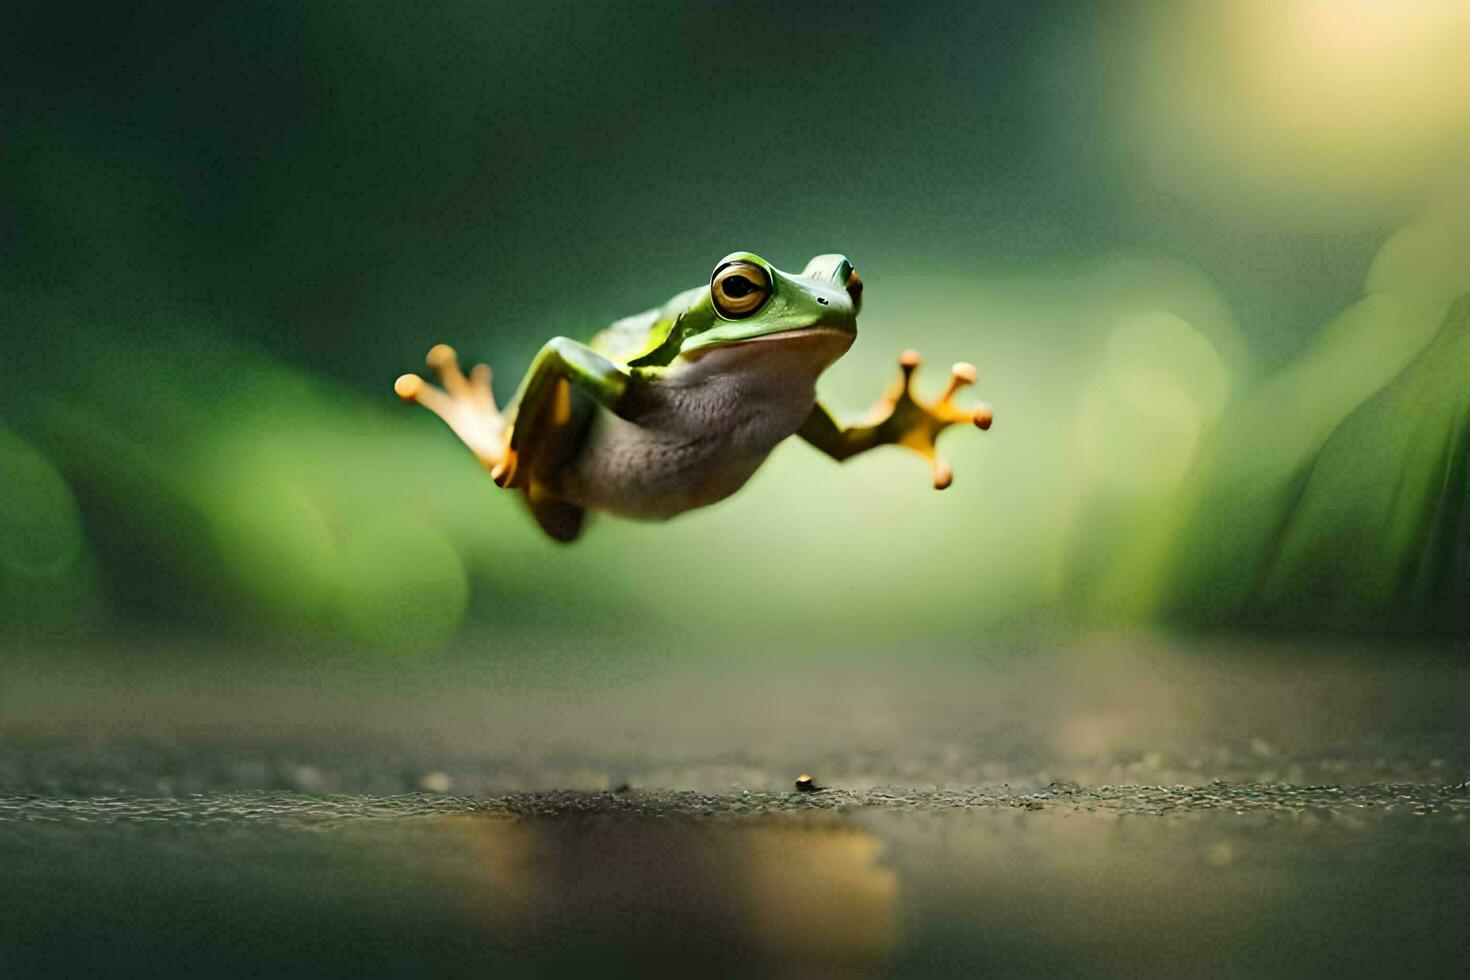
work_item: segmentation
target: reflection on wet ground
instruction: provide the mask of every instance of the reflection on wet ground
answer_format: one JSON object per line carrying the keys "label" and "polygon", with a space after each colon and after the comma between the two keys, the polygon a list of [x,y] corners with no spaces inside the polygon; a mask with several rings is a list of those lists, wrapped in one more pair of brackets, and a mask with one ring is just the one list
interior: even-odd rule
{"label": "reflection on wet ground", "polygon": [[[75,812],[52,823],[0,823],[0,858],[10,870],[0,908],[6,958],[24,971],[67,975],[93,969],[215,969],[224,964],[346,974],[364,971],[455,975],[481,967],[512,966],[540,973],[581,966],[615,974],[655,968],[820,969],[869,974],[886,964],[895,946],[897,876],[879,860],[884,844],[871,830],[831,814],[740,821],[516,818],[472,807],[364,800],[322,800],[199,800],[162,807],[116,807],[105,830]],[[5,819],[27,821],[25,806],[9,805]],[[326,809],[348,823],[320,821]],[[114,809],[98,803],[86,808],[94,815]]]}
{"label": "reflection on wet ground", "polygon": [[[688,802],[655,792],[620,808],[615,794],[524,796],[489,802],[419,796],[391,799],[260,794],[159,801],[0,801],[0,861],[7,870],[0,912],[4,957],[18,975],[158,971],[457,974],[493,969],[549,975],[572,969],[619,975],[664,970],[801,975],[1328,974],[1386,971],[1449,972],[1470,950],[1463,925],[1470,917],[1470,792],[1437,793],[1438,811],[1423,813],[1389,789],[1322,796],[1305,808],[1182,806],[1158,815],[1152,793],[1114,792],[1114,798],[1140,797],[1136,808],[1092,808],[1075,792],[1033,808],[1031,800],[950,802],[942,807],[866,806],[852,795],[830,810],[795,801],[783,811],[736,815],[735,799],[704,798],[713,815],[696,817]],[[1244,800],[1256,789],[1212,786],[1197,796]]]}
{"label": "reflection on wet ground", "polygon": [[[0,974],[69,976],[90,973],[647,975],[659,971],[732,975],[1306,975],[1459,973],[1470,947],[1470,737],[1460,659],[1322,660],[1095,651],[1023,662],[849,665],[813,698],[824,669],[810,665],[662,675],[593,690],[497,690],[484,679],[401,677],[380,684],[298,673],[266,682],[226,666],[202,675],[152,666],[125,676],[63,664],[13,671],[0,700]],[[833,789],[797,794],[790,779],[807,769]]]}

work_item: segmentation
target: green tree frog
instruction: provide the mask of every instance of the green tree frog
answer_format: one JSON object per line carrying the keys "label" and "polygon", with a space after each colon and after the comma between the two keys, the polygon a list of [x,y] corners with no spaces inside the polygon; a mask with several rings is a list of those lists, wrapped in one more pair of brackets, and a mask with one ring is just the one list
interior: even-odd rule
{"label": "green tree frog", "polygon": [[846,256],[817,255],[798,276],[779,270],[752,252],[735,252],[717,263],[708,283],[677,294],[662,306],[612,323],[586,343],[556,336],[543,346],[505,410],[498,409],[491,391],[491,371],[480,363],[465,376],[451,347],[436,344],[426,358],[443,387],[406,373],[394,385],[399,398],[422,405],[445,421],[502,488],[520,490],[541,527],[558,542],[577,538],[587,510],[601,510],[634,519],[660,520],[722,500],[742,487],[777,444],[795,434],[839,462],[883,444],[902,445],[929,459],[936,489],[951,483],[951,467],[934,449],[939,432],[958,423],[988,429],[993,413],[983,404],[963,409],[953,402],[957,391],[977,378],[972,364],[956,363],[943,395],[931,404],[918,401],[910,387],[920,356],[909,350],[900,356],[900,375],[862,425],[840,425],[816,399],[815,382],[854,342],[863,283]]}

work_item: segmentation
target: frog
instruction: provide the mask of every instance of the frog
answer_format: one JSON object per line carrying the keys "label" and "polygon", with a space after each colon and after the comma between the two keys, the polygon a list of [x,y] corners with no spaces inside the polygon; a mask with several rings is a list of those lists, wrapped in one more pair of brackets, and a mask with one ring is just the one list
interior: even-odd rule
{"label": "frog", "polygon": [[440,383],[436,385],[411,372],[395,380],[395,394],[441,418],[502,489],[519,491],[541,529],[554,541],[568,543],[580,537],[589,511],[658,522],[722,501],[741,489],[778,445],[794,435],[839,463],[881,446],[901,446],[928,460],[933,487],[943,490],[953,482],[953,467],[935,448],[939,433],[956,424],[989,430],[994,412],[984,401],[961,408],[954,396],[978,377],[970,362],[954,363],[944,392],[931,402],[920,399],[912,386],[922,358],[911,348],[898,357],[898,376],[878,398],[865,421],[842,424],[816,396],[817,381],[855,342],[864,284],[848,257],[834,253],[812,257],[800,274],[782,271],[753,252],[736,251],[717,261],[707,282],[676,294],[662,305],[612,323],[585,342],[557,335],[541,346],[513,397],[500,407],[493,393],[491,368],[481,362],[465,373],[453,348],[442,342],[431,347],[425,361]]}

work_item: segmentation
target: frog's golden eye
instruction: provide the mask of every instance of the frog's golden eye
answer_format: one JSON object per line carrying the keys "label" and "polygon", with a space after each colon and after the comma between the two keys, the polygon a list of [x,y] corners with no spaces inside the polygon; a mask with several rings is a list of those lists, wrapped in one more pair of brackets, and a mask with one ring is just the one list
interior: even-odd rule
{"label": "frog's golden eye", "polygon": [[716,311],[725,319],[741,319],[755,313],[764,303],[771,293],[771,282],[768,272],[762,267],[752,262],[737,260],[722,265],[714,273],[711,284],[711,294]]}

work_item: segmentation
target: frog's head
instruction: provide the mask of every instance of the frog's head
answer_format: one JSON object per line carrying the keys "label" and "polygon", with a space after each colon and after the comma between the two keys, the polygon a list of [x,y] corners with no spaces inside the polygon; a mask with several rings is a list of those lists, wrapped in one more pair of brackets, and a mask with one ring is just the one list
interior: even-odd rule
{"label": "frog's head", "polygon": [[861,305],[862,283],[848,258],[838,254],[817,255],[799,275],[783,272],[753,253],[736,251],[715,265],[708,288],[699,290],[678,320],[677,338],[679,354],[693,358],[713,349],[748,343],[796,345],[829,355],[828,364],[847,350],[856,336],[856,318]]}

